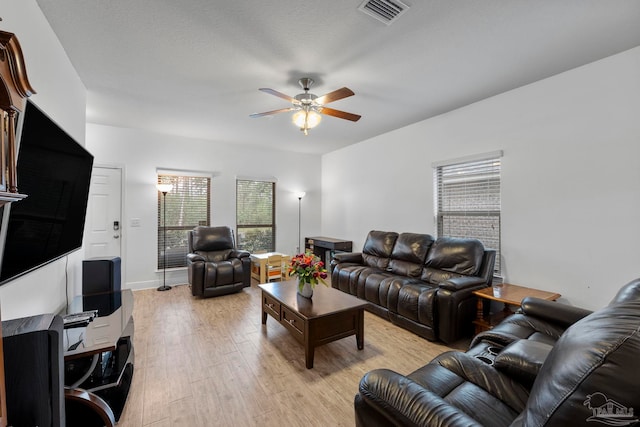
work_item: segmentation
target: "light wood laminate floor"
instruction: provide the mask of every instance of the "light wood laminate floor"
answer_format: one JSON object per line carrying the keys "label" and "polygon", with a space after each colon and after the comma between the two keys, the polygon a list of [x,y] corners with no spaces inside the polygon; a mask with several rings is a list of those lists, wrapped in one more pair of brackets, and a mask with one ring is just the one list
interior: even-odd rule
{"label": "light wood laminate floor", "polygon": [[[277,426],[354,426],[353,399],[362,376],[373,368],[388,368],[406,374],[423,365],[437,355],[452,348],[425,340],[365,311],[364,351],[357,351],[355,337],[348,337],[316,349],[314,369],[305,369],[304,347],[295,340],[285,328],[269,317],[266,327],[261,324],[260,292],[255,283],[236,294],[206,299],[192,298],[189,285],[175,286],[171,291],[159,292],[153,289],[134,292],[135,350],[135,370],[128,400],[118,425],[122,427]],[[459,342],[454,346],[465,351],[467,342]]]}

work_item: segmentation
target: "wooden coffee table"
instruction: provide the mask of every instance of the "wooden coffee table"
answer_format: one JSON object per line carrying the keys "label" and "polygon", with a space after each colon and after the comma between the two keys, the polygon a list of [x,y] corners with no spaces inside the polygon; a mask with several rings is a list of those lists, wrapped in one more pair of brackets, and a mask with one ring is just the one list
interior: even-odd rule
{"label": "wooden coffee table", "polygon": [[315,347],[356,334],[357,348],[361,351],[364,347],[364,309],[368,303],[355,297],[335,289],[321,285],[316,286],[312,298],[306,298],[297,294],[297,280],[290,280],[257,285],[262,289],[261,301],[262,307],[262,324],[266,325],[267,315],[270,315],[286,328],[296,339],[304,345],[306,369],[313,368]]}

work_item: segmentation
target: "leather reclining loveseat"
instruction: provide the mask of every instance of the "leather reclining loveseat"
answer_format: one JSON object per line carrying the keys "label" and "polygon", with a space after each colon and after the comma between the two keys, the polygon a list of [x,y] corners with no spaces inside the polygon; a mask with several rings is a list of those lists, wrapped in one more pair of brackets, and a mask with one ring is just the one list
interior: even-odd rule
{"label": "leather reclining loveseat", "polygon": [[622,288],[608,306],[593,313],[563,304],[528,298],[523,301],[522,312],[509,317],[491,331],[477,336],[466,353],[451,351],[442,354],[426,365],[406,376],[384,369],[372,370],[362,378],[354,404],[357,427],[406,426],[559,426],[635,425],[640,422],[640,370],[637,365],[640,354],[640,278]]}
{"label": "leather reclining loveseat", "polygon": [[373,230],[369,232],[361,253],[337,253],[332,260],[331,285],[335,288],[369,302],[368,310],[429,340],[440,340],[446,343],[451,343],[471,333],[471,323],[476,314],[476,299],[471,292],[491,285],[496,255],[494,250],[485,248],[479,240],[441,237],[436,240],[428,234],[385,232]]}

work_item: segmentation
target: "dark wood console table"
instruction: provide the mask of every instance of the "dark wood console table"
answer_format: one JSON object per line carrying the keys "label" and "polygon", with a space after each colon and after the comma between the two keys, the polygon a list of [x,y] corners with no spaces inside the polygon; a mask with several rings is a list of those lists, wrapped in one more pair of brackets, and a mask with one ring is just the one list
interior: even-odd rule
{"label": "dark wood console table", "polygon": [[[97,309],[98,315],[85,326],[64,328],[63,345],[65,364],[65,385],[67,389],[67,406],[69,406],[70,396],[81,398],[84,392],[90,397],[96,395],[106,402],[111,410],[116,421],[120,418],[128,393],[133,373],[134,356],[133,343],[134,326],[132,314],[133,310],[133,297],[132,290],[126,290],[77,296],[67,308],[67,314],[78,313]],[[92,403],[92,399],[80,400],[86,407],[76,406],[78,417],[87,417],[81,414],[83,410],[92,410],[103,417],[104,408]],[[74,411],[67,410],[67,424],[73,426]]]}
{"label": "dark wood console table", "polygon": [[325,266],[329,266],[333,253],[338,252],[352,252],[352,241],[345,240],[328,237],[305,237],[305,251],[307,250],[318,256],[325,264]]}

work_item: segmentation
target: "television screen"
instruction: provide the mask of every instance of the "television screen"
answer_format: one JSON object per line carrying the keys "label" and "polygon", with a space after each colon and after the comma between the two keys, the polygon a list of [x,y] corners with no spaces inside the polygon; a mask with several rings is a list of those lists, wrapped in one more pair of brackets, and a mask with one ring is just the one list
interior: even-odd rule
{"label": "television screen", "polygon": [[93,156],[80,145],[45,114],[29,101],[23,114],[17,163],[18,192],[28,195],[25,199],[11,204],[2,226],[7,228],[0,270],[0,285],[82,247],[83,234],[93,160]]}

